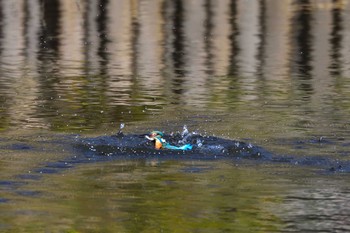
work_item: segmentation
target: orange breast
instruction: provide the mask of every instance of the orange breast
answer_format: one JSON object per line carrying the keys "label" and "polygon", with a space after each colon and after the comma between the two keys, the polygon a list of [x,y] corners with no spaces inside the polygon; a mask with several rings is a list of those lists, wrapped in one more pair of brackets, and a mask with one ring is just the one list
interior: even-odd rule
{"label": "orange breast", "polygon": [[161,149],[162,148],[162,144],[160,140],[158,139],[156,139],[155,142],[155,148],[157,149]]}

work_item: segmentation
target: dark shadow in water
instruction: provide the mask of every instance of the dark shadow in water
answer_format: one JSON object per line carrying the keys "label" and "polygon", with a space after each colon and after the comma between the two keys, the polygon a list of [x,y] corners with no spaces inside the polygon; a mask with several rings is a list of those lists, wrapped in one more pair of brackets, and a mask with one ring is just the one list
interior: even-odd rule
{"label": "dark shadow in water", "polygon": [[[283,163],[300,166],[312,166],[320,168],[321,171],[336,172],[350,172],[350,161],[345,160],[341,161],[330,157],[318,156],[305,156],[307,157],[276,155],[258,146],[239,141],[231,140],[210,136],[204,136],[196,134],[190,134],[182,138],[180,134],[172,135],[165,135],[165,139],[171,144],[175,145],[183,143],[191,143],[195,148],[191,151],[155,150],[150,142],[144,139],[144,135],[127,135],[119,134],[121,135],[94,137],[96,138],[81,138],[76,140],[75,147],[91,160],[95,156],[98,155],[103,158],[108,159],[148,159],[152,158],[178,160],[202,160],[231,159],[237,161],[242,161],[246,160],[255,161],[259,163],[274,162]],[[296,141],[296,147],[310,146],[331,145],[335,143],[331,139],[319,138],[315,138],[304,142],[300,140]]]}
{"label": "dark shadow in water", "polygon": [[[295,46],[297,47],[293,48],[296,59],[295,63],[298,81],[297,88],[298,90],[302,91],[302,99],[309,100],[313,91],[313,87],[311,82],[312,78],[311,72],[313,68],[311,64],[312,60],[312,33],[311,35],[313,17],[312,16],[312,11],[308,8],[302,7],[296,14],[291,24],[296,26],[293,29],[293,35],[295,38]],[[302,6],[306,6],[310,5],[309,0],[299,0],[298,3]]]}
{"label": "dark shadow in water", "polygon": [[[231,48],[229,60],[229,65],[227,73],[227,76],[229,84],[228,88],[227,99],[233,103],[238,102],[237,100],[239,99],[240,95],[240,88],[241,90],[239,79],[239,67],[238,56],[240,52],[240,48],[237,39],[239,35],[239,28],[237,22],[238,11],[237,6],[237,1],[231,1],[229,6],[230,6],[229,10],[230,14],[229,22],[231,27],[231,32],[229,36],[230,44],[230,48]],[[232,105],[229,106],[232,107]]]}
{"label": "dark shadow in water", "polygon": [[185,158],[213,159],[220,158],[228,158],[268,160],[272,157],[271,154],[262,148],[243,142],[210,136],[203,136],[196,134],[189,134],[183,138],[180,134],[171,135],[165,135],[164,138],[172,145],[181,145],[189,143],[195,147],[191,151],[173,150],[155,150],[153,145],[142,135],[127,135],[119,134],[114,136],[104,136],[93,138],[78,139],[75,147],[83,149],[83,151],[90,151],[97,155],[137,157],[159,156],[173,158],[179,156]]}
{"label": "dark shadow in water", "polygon": [[[260,15],[258,16],[259,20],[259,35],[258,33],[259,42],[257,58],[260,64],[258,65],[257,70],[258,71],[257,74],[258,75],[260,79],[264,79],[264,74],[263,70],[265,59],[265,49],[266,39],[265,39],[267,35],[266,32],[266,17],[267,19],[266,10],[266,1],[264,0],[260,0],[259,3],[259,9]],[[259,90],[263,90],[265,89],[261,89]]]}
{"label": "dark shadow in water", "polygon": [[41,0],[42,15],[40,28],[39,35],[39,46],[38,59],[40,63],[38,72],[41,74],[40,79],[40,84],[42,85],[42,89],[41,93],[44,95],[49,94],[47,98],[51,98],[51,92],[55,90],[52,86],[52,82],[59,82],[55,75],[58,71],[57,61],[59,57],[59,45],[60,27],[59,18],[60,20],[59,1],[55,0],[49,1]]}
{"label": "dark shadow in water", "polygon": [[[153,149],[153,145],[149,141],[144,139],[144,135],[128,135],[121,134],[112,136],[104,136],[92,138],[77,138],[75,146],[88,160],[87,162],[102,160],[119,159],[148,159],[193,160],[208,160],[227,159],[237,161],[254,161],[258,163],[285,163],[294,166],[310,166],[319,168],[319,171],[331,173],[336,172],[346,173],[350,172],[350,161],[346,160],[341,161],[332,157],[318,156],[288,156],[273,154],[263,148],[241,141],[231,140],[210,136],[204,136],[196,134],[189,134],[183,138],[180,134],[171,135],[165,135],[164,137],[171,145],[181,145],[185,143],[189,143],[193,145],[194,149],[190,151],[158,150]],[[311,139],[304,142],[298,140],[296,146],[302,147],[304,145],[313,147],[323,145],[333,145],[336,143],[330,139],[321,138]]]}
{"label": "dark shadow in water", "polygon": [[38,60],[42,62],[47,62],[47,59],[51,59],[53,63],[57,63],[59,43],[60,27],[60,4],[58,0],[40,0],[42,17],[41,20],[41,29],[39,35],[39,48],[40,48],[38,56]]}
{"label": "dark shadow in water", "polygon": [[100,58],[100,74],[102,75],[106,75],[107,73],[107,66],[109,62],[108,58],[107,49],[108,40],[107,38],[108,32],[107,28],[108,16],[108,6],[109,0],[99,0],[98,5],[98,11],[99,11],[98,15],[96,19],[97,25],[97,30],[99,38],[100,43],[99,45],[97,54]]}
{"label": "dark shadow in water", "polygon": [[60,5],[58,0],[40,0],[42,15],[39,34],[39,49],[37,54],[39,63],[38,68],[39,78],[38,76],[39,90],[37,99],[41,104],[37,106],[37,115],[45,115],[50,123],[52,123],[52,117],[60,111],[60,107],[56,105],[59,94],[55,87],[60,81],[59,68],[58,64],[59,56],[59,50],[60,22]]}
{"label": "dark shadow in water", "polygon": [[342,68],[341,61],[341,53],[340,53],[342,46],[341,46],[343,38],[342,39],[343,23],[343,19],[341,14],[341,10],[335,7],[332,11],[332,29],[330,35],[331,55],[331,64],[329,68],[330,68],[330,75],[335,76],[340,76],[342,72],[341,73]]}
{"label": "dark shadow in water", "polygon": [[230,18],[231,32],[229,38],[230,38],[231,52],[230,60],[230,64],[228,72],[228,75],[234,77],[238,75],[238,68],[239,70],[237,55],[239,54],[240,50],[237,40],[237,38],[239,34],[239,28],[237,22],[237,17],[238,13],[237,6],[237,2],[235,1],[231,1],[230,6]]}
{"label": "dark shadow in water", "polygon": [[[5,203],[8,202],[9,200],[5,198],[0,198],[0,203]],[[1,227],[0,227],[1,230]],[[1,226],[1,225],[0,225]]]}
{"label": "dark shadow in water", "polygon": [[213,51],[212,39],[213,27],[215,26],[212,21],[214,16],[213,8],[211,0],[206,0],[204,6],[206,17],[204,23],[205,32],[204,33],[204,42],[206,55],[205,66],[205,70],[208,75],[212,75],[213,73],[213,66],[215,62],[213,60],[213,56],[212,49]]}
{"label": "dark shadow in water", "polygon": [[[4,36],[3,27],[3,23],[0,23],[0,46],[1,44],[0,49],[0,53],[1,55],[3,50],[2,41]],[[0,0],[0,22],[3,22],[4,20],[3,10],[1,6],[2,6],[2,0]],[[1,56],[0,58],[1,60]]]}
{"label": "dark shadow in water", "polygon": [[185,71],[185,41],[183,29],[184,19],[184,11],[183,0],[174,0],[172,4],[174,4],[173,9],[174,7],[174,13],[172,18],[174,27],[173,29],[174,37],[173,46],[174,50],[172,54],[174,69],[175,76],[172,85],[173,85],[172,90],[175,95],[177,100],[180,100],[182,95],[184,91],[184,87],[183,87],[185,80],[184,81]]}

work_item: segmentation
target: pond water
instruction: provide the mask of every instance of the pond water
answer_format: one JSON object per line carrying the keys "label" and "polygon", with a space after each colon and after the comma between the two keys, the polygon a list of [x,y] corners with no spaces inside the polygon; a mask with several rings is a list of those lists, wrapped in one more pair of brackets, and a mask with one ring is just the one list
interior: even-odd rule
{"label": "pond water", "polygon": [[[198,0],[109,0],[16,0],[12,1],[0,0],[0,232],[349,232],[350,170],[350,0],[264,0],[260,1]],[[155,129],[169,133],[182,131],[184,124],[192,132],[256,145],[271,153],[274,159],[268,160],[202,156],[187,157],[176,154],[163,156],[104,156],[79,150],[74,145],[75,139],[116,134],[121,124],[125,124],[124,135],[147,133]]]}

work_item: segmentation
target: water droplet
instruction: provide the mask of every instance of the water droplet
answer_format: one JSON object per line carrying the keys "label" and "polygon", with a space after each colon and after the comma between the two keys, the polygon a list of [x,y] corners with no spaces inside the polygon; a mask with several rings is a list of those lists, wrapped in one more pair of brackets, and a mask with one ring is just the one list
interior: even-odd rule
{"label": "water droplet", "polygon": [[183,128],[182,135],[181,133],[182,137],[183,137],[189,133],[186,125],[184,125]]}

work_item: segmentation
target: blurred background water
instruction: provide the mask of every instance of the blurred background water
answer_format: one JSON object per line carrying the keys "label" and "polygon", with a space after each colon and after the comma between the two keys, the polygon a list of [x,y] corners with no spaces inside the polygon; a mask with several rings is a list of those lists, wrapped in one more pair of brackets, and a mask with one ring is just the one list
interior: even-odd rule
{"label": "blurred background water", "polygon": [[242,232],[301,231],[334,232],[349,231],[349,191],[347,174],[315,174],[314,167],[305,168],[286,165],[258,164],[238,165],[231,161],[159,161],[139,160],[90,163],[62,171],[57,174],[28,176],[44,163],[59,160],[75,154],[58,143],[62,135],[74,133],[99,135],[115,133],[121,123],[125,123],[125,133],[147,132],[156,128],[168,132],[179,130],[185,125],[201,133],[248,141],[261,146],[275,154],[309,157],[325,157],[341,161],[349,161],[350,92],[350,2],[346,0],[147,0],[0,0],[0,169],[0,230],[16,232],[22,231],[121,232],[151,232],[170,231],[179,226],[179,232]]}

